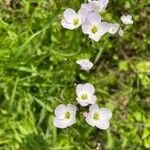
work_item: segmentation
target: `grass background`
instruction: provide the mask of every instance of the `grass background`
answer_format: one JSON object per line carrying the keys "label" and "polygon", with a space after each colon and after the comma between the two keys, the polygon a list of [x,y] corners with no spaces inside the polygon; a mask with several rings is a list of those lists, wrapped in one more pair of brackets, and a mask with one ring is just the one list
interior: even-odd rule
{"label": "grass background", "polygon": [[[92,41],[78,29],[73,31],[63,29],[60,24],[63,11],[69,7],[78,10],[80,6],[84,1],[82,0],[30,0],[0,0],[0,150],[94,150],[98,149],[97,144],[101,143],[99,149],[114,150],[141,150],[150,149],[150,58],[150,0],[111,0],[103,17],[108,21],[121,23],[120,18],[121,14],[131,14],[134,20],[134,24],[129,26],[123,26],[124,32],[124,37],[106,35],[97,43]],[[77,123],[69,128],[61,130],[54,127],[52,123],[55,107],[61,103],[69,103],[76,104],[75,95],[75,84],[90,82],[96,87],[97,103],[102,107],[109,107],[113,112],[113,116],[111,120],[111,127],[106,131],[93,128],[86,124],[82,116],[82,112],[87,110],[80,107],[77,116]],[[81,58],[88,58],[95,64],[90,74],[80,70],[79,66],[76,65],[75,61]]]}

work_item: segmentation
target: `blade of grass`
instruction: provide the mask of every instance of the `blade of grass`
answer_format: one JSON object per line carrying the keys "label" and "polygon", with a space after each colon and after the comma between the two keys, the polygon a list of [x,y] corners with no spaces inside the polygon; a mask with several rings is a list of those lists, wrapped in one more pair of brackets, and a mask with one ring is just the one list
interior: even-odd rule
{"label": "blade of grass", "polygon": [[60,12],[59,8],[56,12],[57,13],[54,13],[50,20],[49,24],[46,26],[41,30],[32,35],[19,47],[17,52],[13,58],[12,59],[12,60],[16,60],[20,57],[18,56],[21,56],[27,46],[28,44],[29,46],[29,44],[33,39],[44,31],[48,29],[52,23],[53,21],[59,13]]}
{"label": "blade of grass", "polygon": [[12,94],[10,99],[10,103],[9,106],[11,112],[13,108],[12,109],[13,105],[13,104],[16,93],[17,86],[19,81],[19,77],[17,77],[15,82],[14,85],[12,92]]}

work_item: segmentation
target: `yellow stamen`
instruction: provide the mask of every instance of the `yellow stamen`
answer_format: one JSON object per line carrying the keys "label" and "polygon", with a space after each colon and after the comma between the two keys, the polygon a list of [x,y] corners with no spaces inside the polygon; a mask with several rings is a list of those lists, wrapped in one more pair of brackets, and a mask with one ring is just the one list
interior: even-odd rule
{"label": "yellow stamen", "polygon": [[73,20],[73,24],[74,26],[78,25],[79,21],[79,19],[78,18],[74,18]]}
{"label": "yellow stamen", "polygon": [[98,28],[96,25],[92,26],[91,31],[91,32],[95,34],[98,30]]}
{"label": "yellow stamen", "polygon": [[94,113],[93,118],[95,120],[99,120],[100,116],[99,113],[95,112],[97,113]]}
{"label": "yellow stamen", "polygon": [[70,117],[70,112],[66,112],[65,115],[65,119],[69,119]]}
{"label": "yellow stamen", "polygon": [[88,95],[86,94],[82,94],[81,99],[84,100],[88,99]]}

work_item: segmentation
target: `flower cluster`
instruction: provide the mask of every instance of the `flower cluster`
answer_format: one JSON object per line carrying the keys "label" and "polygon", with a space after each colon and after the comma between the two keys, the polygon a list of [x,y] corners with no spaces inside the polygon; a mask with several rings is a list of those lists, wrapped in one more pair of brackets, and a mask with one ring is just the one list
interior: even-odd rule
{"label": "flower cluster", "polygon": [[[71,30],[79,28],[81,26],[83,33],[88,35],[90,39],[94,40],[94,41],[98,42],[104,34],[108,33],[113,34],[118,33],[122,37],[124,33],[120,26],[120,24],[116,23],[111,23],[105,22],[101,16],[101,12],[106,9],[106,8],[108,4],[109,0],[88,0],[88,3],[83,3],[80,8],[78,12],[75,12],[72,8],[68,8],[64,11],[63,18],[61,21],[61,24],[63,27]],[[95,89],[93,85],[89,83],[84,83],[86,84],[78,84],[76,87],[76,101],[83,107],[89,106],[90,104],[89,111],[90,112],[84,112],[83,115],[85,117],[85,121],[90,125],[93,127],[95,126],[96,127],[104,130],[109,128],[110,120],[112,116],[112,112],[109,109],[105,108],[99,108],[99,107],[96,103],[97,98],[95,95]],[[61,104],[56,107],[55,112],[54,111],[55,115],[53,122],[54,125],[59,128],[65,128],[72,125],[76,122],[76,115],[77,107],[71,104],[63,105],[65,104]],[[76,61],[77,64],[80,65],[81,69],[87,71],[88,73],[93,66],[93,63],[87,59],[81,59]],[[120,18],[124,25],[125,24],[133,24],[132,16],[131,15],[127,15],[127,16],[124,15]]]}
{"label": "flower cluster", "polygon": [[[109,128],[109,121],[112,116],[112,114],[110,110],[106,108],[99,108],[99,107],[96,103],[97,97],[93,94],[95,93],[95,89],[93,85],[89,83],[84,83],[86,84],[78,84],[76,87],[76,101],[83,107],[87,107],[85,106],[91,105],[89,108],[89,112],[84,112],[83,115],[85,117],[85,121],[90,125],[94,127],[95,125],[98,129],[99,128],[104,130]],[[77,107],[71,104],[63,105],[65,104],[61,104],[57,106],[55,110],[55,116],[53,122],[54,125],[59,128],[65,128],[72,125],[76,122],[76,115]],[[87,59],[82,59],[77,61],[77,63],[81,64],[81,69],[86,70],[87,70],[88,67],[88,71],[90,70],[93,65],[94,64]],[[83,65],[82,63],[83,61]]]}
{"label": "flower cluster", "polygon": [[[94,41],[98,42],[104,34],[108,33],[113,34],[117,33],[121,36],[123,36],[123,31],[118,23],[111,23],[105,22],[101,16],[101,12],[106,9],[107,6],[109,2],[109,0],[90,0],[88,1],[90,2],[81,4],[81,6],[78,12],[76,12],[72,9],[71,8],[67,8],[64,12],[62,22],[61,20],[61,25],[65,28],[72,30],[80,27],[81,26],[83,33],[88,35],[90,39],[94,40]],[[127,16],[123,15],[122,17],[121,15],[121,21],[125,24],[133,24],[132,16],[128,15]]]}

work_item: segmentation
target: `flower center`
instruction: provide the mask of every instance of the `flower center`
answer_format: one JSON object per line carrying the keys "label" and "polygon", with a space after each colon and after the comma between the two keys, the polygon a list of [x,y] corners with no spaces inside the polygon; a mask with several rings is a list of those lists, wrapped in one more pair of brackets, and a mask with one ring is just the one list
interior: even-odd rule
{"label": "flower center", "polygon": [[69,119],[70,117],[70,112],[66,112],[65,115],[65,119]]}
{"label": "flower center", "polygon": [[82,100],[87,100],[88,99],[88,95],[86,94],[82,94],[81,97]]}
{"label": "flower center", "polygon": [[73,20],[73,24],[74,26],[78,25],[79,21],[79,19],[78,18],[74,18]]}
{"label": "flower center", "polygon": [[99,113],[95,112],[97,113],[94,113],[93,118],[95,120],[99,120],[100,118],[100,117]]}
{"label": "flower center", "polygon": [[91,29],[91,31],[94,35],[98,30],[98,27],[95,25],[93,25]]}

